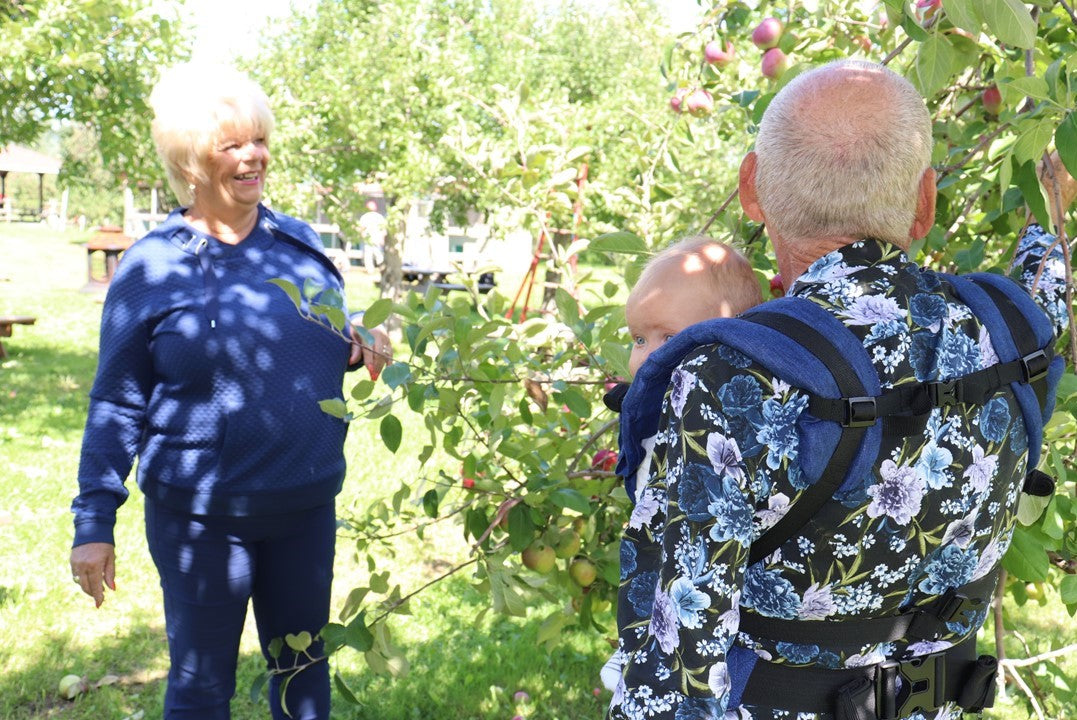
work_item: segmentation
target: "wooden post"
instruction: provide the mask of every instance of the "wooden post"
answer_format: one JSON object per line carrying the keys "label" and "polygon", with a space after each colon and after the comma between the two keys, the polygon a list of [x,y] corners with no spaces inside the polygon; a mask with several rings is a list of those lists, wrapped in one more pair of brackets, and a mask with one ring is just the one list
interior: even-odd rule
{"label": "wooden post", "polygon": [[38,214],[39,220],[43,215],[43,183],[44,173],[38,173],[39,177],[39,207]]}

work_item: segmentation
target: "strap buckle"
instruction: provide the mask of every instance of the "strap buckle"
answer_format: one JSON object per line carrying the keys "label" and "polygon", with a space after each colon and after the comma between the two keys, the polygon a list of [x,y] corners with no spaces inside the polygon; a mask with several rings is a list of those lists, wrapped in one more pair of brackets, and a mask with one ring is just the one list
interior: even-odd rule
{"label": "strap buckle", "polygon": [[874,425],[878,416],[876,398],[868,396],[844,398],[845,408],[845,419],[842,424],[846,427],[868,427]]}
{"label": "strap buckle", "polygon": [[960,378],[948,381],[927,383],[927,389],[932,406],[938,408],[946,407],[955,405],[963,401],[963,395],[961,382]]}
{"label": "strap buckle", "polygon": [[901,662],[884,662],[877,666],[875,677],[875,690],[876,712],[879,720],[895,720],[917,711],[926,713],[935,711],[945,703],[946,673],[945,652],[941,651]]}
{"label": "strap buckle", "polygon": [[1041,349],[1027,355],[1021,358],[1021,364],[1025,382],[1030,383],[1034,382],[1043,378],[1047,375],[1050,364],[1050,359],[1045,351]]}

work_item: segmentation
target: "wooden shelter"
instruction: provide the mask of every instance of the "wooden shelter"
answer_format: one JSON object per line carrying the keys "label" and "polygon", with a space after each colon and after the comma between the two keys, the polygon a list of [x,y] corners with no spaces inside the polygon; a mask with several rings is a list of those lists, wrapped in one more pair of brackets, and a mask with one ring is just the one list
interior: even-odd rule
{"label": "wooden shelter", "polygon": [[43,214],[43,179],[46,174],[54,175],[58,174],[62,164],[60,160],[17,144],[10,144],[0,150],[0,197],[6,205],[6,180],[9,172],[38,174],[39,180],[39,202],[38,215]]}

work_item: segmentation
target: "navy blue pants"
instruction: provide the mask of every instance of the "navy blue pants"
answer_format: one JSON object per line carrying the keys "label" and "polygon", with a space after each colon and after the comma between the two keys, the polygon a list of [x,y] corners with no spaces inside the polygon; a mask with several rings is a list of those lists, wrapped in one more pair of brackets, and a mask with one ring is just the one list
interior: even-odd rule
{"label": "navy blue pants", "polygon": [[[271,639],[307,631],[314,637],[328,621],[336,529],[334,504],[301,512],[259,517],[196,516],[175,511],[147,499],[145,514],[149,550],[161,577],[170,660],[164,715],[167,720],[228,720],[230,700],[235,693],[237,660],[248,601],[252,601],[261,647],[269,667],[292,667],[294,656],[286,644],[277,662],[272,661],[267,649]],[[329,717],[330,699],[328,662],[323,660],[297,674],[288,685],[285,700],[293,720],[323,720]],[[273,719],[284,720],[279,691],[283,676],[272,677],[269,692]],[[322,643],[315,643],[308,651],[314,658],[322,655]]]}

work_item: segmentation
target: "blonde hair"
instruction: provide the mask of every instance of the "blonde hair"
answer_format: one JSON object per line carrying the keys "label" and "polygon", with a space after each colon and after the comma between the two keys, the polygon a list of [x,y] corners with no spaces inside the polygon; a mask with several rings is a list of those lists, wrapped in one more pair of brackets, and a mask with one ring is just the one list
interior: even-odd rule
{"label": "blonde hair", "polygon": [[932,123],[923,99],[907,80],[881,65],[863,61],[847,60],[830,63],[797,76],[775,96],[763,115],[755,145],[757,160],[756,185],[760,204],[772,229],[790,239],[836,236],[874,237],[907,247],[916,209],[918,185],[931,160]]}
{"label": "blonde hair", "polygon": [[728,304],[731,314],[736,315],[761,303],[763,299],[759,284],[749,261],[733,247],[702,234],[678,241],[657,253],[645,265],[633,290],[649,281],[658,269],[671,262],[683,262],[685,258],[694,258],[709,272],[710,284],[714,296]]}
{"label": "blonde hair", "polygon": [[157,151],[167,173],[169,184],[181,205],[189,206],[193,200],[192,184],[208,182],[205,166],[210,150],[225,132],[238,129],[249,130],[268,141],[274,122],[267,98],[261,87],[246,75],[228,66],[200,63],[184,63],[165,70],[151,94],[149,103],[154,113],[152,132]]}

